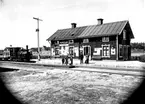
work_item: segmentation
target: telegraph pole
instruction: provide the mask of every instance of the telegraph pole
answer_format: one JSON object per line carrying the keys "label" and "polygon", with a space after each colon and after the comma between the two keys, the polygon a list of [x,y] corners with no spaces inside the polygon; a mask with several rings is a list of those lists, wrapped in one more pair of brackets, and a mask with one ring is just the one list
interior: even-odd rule
{"label": "telegraph pole", "polygon": [[38,61],[40,61],[40,54],[39,41],[39,21],[43,21],[41,19],[33,17],[33,19],[37,20],[37,30],[36,28],[37,36],[38,48]]}

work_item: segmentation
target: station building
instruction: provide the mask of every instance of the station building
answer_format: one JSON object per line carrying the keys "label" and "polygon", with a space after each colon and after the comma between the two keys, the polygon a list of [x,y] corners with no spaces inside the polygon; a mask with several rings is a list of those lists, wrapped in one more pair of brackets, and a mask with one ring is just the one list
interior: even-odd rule
{"label": "station building", "polygon": [[83,26],[79,27],[78,28],[76,23],[71,23],[71,28],[57,30],[54,34],[47,39],[51,44],[51,55],[55,57],[59,57],[70,54],[71,56],[72,54],[74,58],[79,58],[81,51],[85,57],[85,55],[89,55],[89,59],[91,60],[91,59],[95,60],[100,59],[106,60],[104,59],[115,60],[130,60],[131,56],[131,47],[130,43],[132,38],[133,40],[134,36],[131,27],[128,20],[114,22],[108,23],[103,23],[103,19],[101,18],[98,19],[98,23],[95,25]]}

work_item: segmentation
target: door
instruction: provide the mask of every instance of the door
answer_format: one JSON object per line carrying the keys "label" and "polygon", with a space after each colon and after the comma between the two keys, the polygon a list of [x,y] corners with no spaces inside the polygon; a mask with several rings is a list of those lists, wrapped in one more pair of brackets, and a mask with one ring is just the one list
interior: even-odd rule
{"label": "door", "polygon": [[89,59],[91,59],[91,47],[88,45],[84,46],[83,47],[83,52],[84,56],[87,55],[89,55]]}
{"label": "door", "polygon": [[84,53],[82,54],[87,55],[91,55],[91,47],[89,46],[85,46],[83,47]]}

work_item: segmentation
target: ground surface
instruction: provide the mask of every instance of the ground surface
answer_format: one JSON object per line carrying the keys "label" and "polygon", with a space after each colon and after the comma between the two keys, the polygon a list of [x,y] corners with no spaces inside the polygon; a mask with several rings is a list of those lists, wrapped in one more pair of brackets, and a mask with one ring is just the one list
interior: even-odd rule
{"label": "ground surface", "polygon": [[13,94],[15,96],[20,99],[23,103],[36,104],[118,104],[126,99],[142,81],[140,77],[126,76],[112,74],[112,75],[93,72],[88,72],[74,71],[68,70],[70,71],[56,69],[50,70],[48,68],[43,70],[37,69],[29,70],[29,67],[28,69],[15,71],[3,72],[2,71],[1,76],[5,83],[7,87]]}

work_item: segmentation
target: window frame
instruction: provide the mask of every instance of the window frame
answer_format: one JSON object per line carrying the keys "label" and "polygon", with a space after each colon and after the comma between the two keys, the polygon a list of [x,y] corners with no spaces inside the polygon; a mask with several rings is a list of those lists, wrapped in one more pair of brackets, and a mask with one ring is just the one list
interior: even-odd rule
{"label": "window frame", "polygon": [[[110,50],[110,44],[102,44],[102,57],[105,58],[110,58],[111,55]],[[107,52],[110,52],[108,54],[110,55],[105,55],[104,57],[104,47],[108,47],[109,48]]]}

